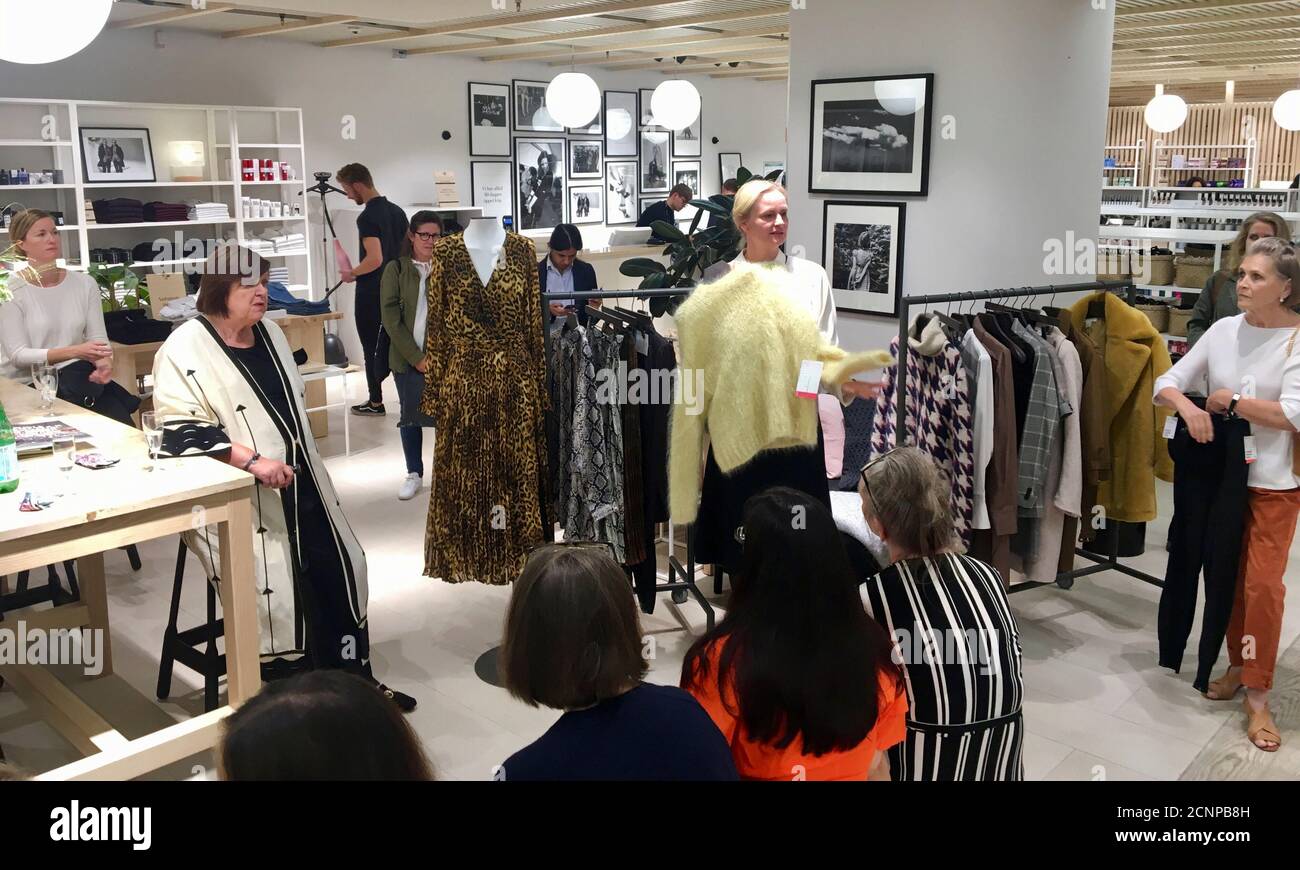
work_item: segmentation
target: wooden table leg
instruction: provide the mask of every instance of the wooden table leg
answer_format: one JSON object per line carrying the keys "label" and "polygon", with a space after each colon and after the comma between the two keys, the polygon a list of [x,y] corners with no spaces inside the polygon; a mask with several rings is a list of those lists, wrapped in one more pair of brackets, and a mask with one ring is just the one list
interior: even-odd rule
{"label": "wooden table leg", "polygon": [[88,618],[87,627],[100,632],[102,640],[102,670],[99,677],[107,676],[113,673],[111,639],[104,567],[103,552],[82,556],[78,561],[78,575],[82,599],[88,610]]}
{"label": "wooden table leg", "polygon": [[222,575],[221,579],[229,703],[235,708],[258,692],[261,684],[259,660],[260,642],[257,611],[257,592],[254,567],[250,491],[245,491],[233,494],[227,505],[229,519],[219,525],[219,540]]}

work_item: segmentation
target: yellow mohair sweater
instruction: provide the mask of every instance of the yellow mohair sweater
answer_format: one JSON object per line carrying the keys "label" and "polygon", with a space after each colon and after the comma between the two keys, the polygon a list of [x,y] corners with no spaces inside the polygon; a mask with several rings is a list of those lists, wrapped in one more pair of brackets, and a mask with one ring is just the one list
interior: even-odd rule
{"label": "yellow mohair sweater", "polygon": [[796,396],[796,386],[804,359],[823,362],[822,385],[834,392],[856,373],[886,366],[894,361],[887,351],[849,353],[826,342],[813,319],[791,299],[781,282],[791,280],[788,271],[777,269],[736,269],[715,282],[697,287],[675,315],[680,345],[679,376],[670,437],[670,510],[675,523],[691,523],[697,514],[705,436],[709,435],[715,459],[724,474],[735,470],[765,450],[817,445],[818,401]]}

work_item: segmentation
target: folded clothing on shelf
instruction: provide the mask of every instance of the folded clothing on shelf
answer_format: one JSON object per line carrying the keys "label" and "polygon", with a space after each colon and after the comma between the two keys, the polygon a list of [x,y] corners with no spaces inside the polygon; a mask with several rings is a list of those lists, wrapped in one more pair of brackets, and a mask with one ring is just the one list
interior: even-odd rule
{"label": "folded clothing on shelf", "polygon": [[204,260],[210,256],[216,244],[215,239],[187,240],[178,251],[172,239],[163,239],[163,245],[152,241],[138,244],[132,249],[133,261],[139,263],[147,263],[156,261],[193,260]]}
{"label": "folded clothing on shelf", "polygon": [[272,281],[267,283],[268,297],[268,310],[282,309],[290,314],[299,315],[310,315],[328,313],[330,309],[329,303],[324,301],[314,302],[300,299],[292,294],[284,284]]}
{"label": "folded clothing on shelf", "polygon": [[289,269],[284,266],[271,267],[268,278],[270,282],[283,284],[287,285],[289,280]]}
{"label": "folded clothing on shelf", "polygon": [[91,204],[97,221],[102,224],[125,223],[139,223],[144,222],[143,204],[140,200],[126,198],[97,199]]}
{"label": "folded clothing on shelf", "polygon": [[229,206],[224,203],[212,202],[189,202],[188,207],[188,220],[230,220]]}
{"label": "folded clothing on shelf", "polygon": [[193,318],[198,314],[196,306],[197,296],[192,293],[185,296],[176,298],[171,300],[158,312],[161,319],[175,322],[179,322]]}
{"label": "folded clothing on shelf", "polygon": [[172,222],[188,220],[189,209],[185,203],[150,202],[143,206],[144,220],[152,222]]}
{"label": "folded clothing on shelf", "polygon": [[124,248],[111,247],[107,248],[91,248],[90,253],[90,263],[116,264],[125,264],[133,261],[132,251]]}

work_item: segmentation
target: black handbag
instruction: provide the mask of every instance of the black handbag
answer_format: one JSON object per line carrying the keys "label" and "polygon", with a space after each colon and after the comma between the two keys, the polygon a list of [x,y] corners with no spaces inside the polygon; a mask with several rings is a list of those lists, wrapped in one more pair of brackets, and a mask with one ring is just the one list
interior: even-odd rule
{"label": "black handbag", "polygon": [[96,367],[88,361],[78,360],[59,370],[57,397],[61,399],[96,412],[125,425],[134,427],[133,415],[142,401],[113,380],[105,384],[98,384],[88,379]]}
{"label": "black handbag", "polygon": [[171,322],[150,319],[146,309],[122,309],[105,313],[104,318],[106,331],[110,340],[123,344],[140,344],[152,342],[165,341],[169,336],[172,326]]}

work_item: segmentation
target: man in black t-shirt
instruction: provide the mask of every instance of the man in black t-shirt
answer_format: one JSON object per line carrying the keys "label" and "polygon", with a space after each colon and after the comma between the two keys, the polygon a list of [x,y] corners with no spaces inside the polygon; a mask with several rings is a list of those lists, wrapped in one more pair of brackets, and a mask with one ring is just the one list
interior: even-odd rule
{"label": "man in black t-shirt", "polygon": [[[693,192],[687,184],[678,184],[673,187],[665,201],[657,202],[647,207],[642,213],[636,225],[640,227],[653,227],[654,221],[663,221],[671,225],[676,225],[676,213],[682,210],[693,197]],[[665,242],[665,240],[652,233],[649,242],[653,244]]]}
{"label": "man in black t-shirt", "polygon": [[376,192],[370,171],[360,163],[344,165],[336,174],[337,181],[351,200],[364,208],[357,220],[360,260],[351,271],[342,275],[343,281],[356,281],[354,316],[364,354],[369,393],[368,401],[352,407],[352,412],[359,415],[381,416],[385,414],[381,386],[390,373],[388,362],[388,341],[381,324],[379,289],[383,271],[389,262],[399,258],[408,227],[408,220],[404,211]]}

